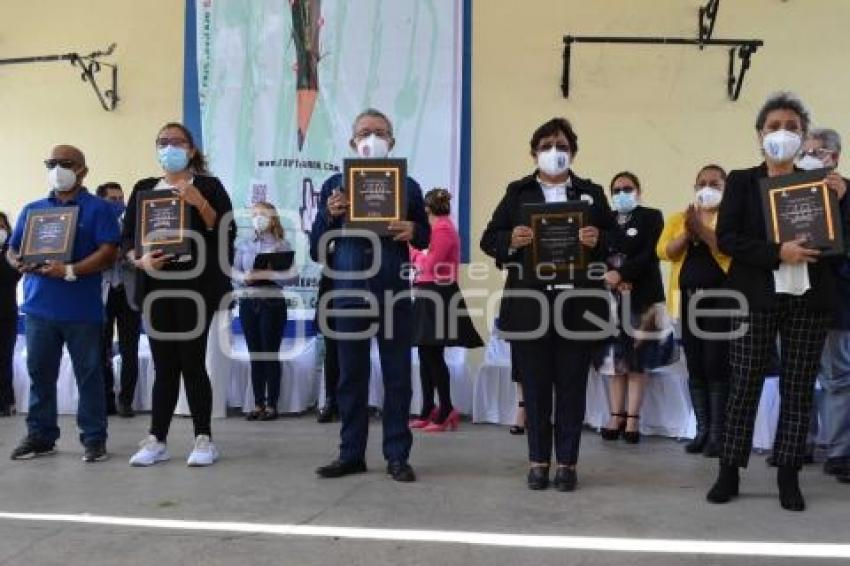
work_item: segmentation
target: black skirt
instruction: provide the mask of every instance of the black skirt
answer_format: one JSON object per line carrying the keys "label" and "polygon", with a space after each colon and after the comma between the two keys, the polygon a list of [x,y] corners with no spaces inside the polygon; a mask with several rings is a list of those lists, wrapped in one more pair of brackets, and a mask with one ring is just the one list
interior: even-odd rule
{"label": "black skirt", "polygon": [[[414,310],[413,346],[434,346],[476,348],[483,346],[483,342],[466,311],[466,305],[459,287],[456,283],[446,284],[426,283],[414,285]],[[456,309],[451,308],[454,296],[458,296]]]}

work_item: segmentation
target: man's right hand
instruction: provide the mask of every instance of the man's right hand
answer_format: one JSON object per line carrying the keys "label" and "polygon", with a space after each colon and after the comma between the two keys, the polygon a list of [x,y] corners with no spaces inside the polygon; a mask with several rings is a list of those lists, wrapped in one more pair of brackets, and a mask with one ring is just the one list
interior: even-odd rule
{"label": "man's right hand", "polygon": [[531,228],[527,226],[516,226],[513,230],[511,236],[511,242],[510,247],[514,249],[519,249],[531,244],[533,237],[533,232]]}
{"label": "man's right hand", "polygon": [[140,259],[134,259],[133,264],[138,268],[147,271],[157,271],[162,269],[174,256],[170,254],[166,254],[160,250],[155,251],[144,254]]}
{"label": "man's right hand", "polygon": [[805,247],[806,239],[797,239],[797,240],[786,242],[781,245],[780,252],[780,257],[783,262],[790,264],[811,263],[815,263],[821,254],[821,251]]}
{"label": "man's right hand", "polygon": [[334,218],[338,218],[342,216],[347,212],[349,204],[346,196],[342,190],[335,190],[328,199],[327,204],[327,211],[330,216]]}

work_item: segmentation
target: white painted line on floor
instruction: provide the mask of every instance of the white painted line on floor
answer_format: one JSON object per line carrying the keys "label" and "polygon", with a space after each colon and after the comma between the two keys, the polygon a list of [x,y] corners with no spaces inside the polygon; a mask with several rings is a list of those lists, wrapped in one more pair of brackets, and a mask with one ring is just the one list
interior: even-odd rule
{"label": "white painted line on floor", "polygon": [[586,550],[591,551],[671,554],[814,558],[850,558],[850,544],[789,543],[625,538],[530,535],[449,531],[359,528],[324,526],[202,521],[100,516],[84,514],[37,514],[0,512],[0,520],[78,524],[134,528],[203,532],[237,533],[300,537],[337,538],[369,541],[459,544],[517,548]]}

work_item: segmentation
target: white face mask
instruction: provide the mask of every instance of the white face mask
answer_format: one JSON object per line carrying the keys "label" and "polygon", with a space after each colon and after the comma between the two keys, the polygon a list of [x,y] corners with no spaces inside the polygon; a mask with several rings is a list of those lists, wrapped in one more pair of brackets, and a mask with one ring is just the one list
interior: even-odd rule
{"label": "white face mask", "polygon": [[820,159],[811,155],[806,155],[797,161],[796,165],[801,169],[806,170],[811,170],[820,169],[826,167],[826,164]]}
{"label": "white face mask", "polygon": [[711,209],[718,207],[720,204],[723,196],[722,191],[714,187],[708,186],[704,186],[697,190],[696,193],[695,202],[700,208]]}
{"label": "white face mask", "polygon": [[799,134],[783,129],[765,135],[763,139],[762,146],[765,153],[772,161],[781,163],[792,160],[798,153],[802,145],[802,139]]}
{"label": "white face mask", "polygon": [[359,141],[357,145],[357,152],[360,157],[365,158],[381,159],[387,157],[389,153],[389,143],[384,139],[379,137],[372,133],[370,136]]}
{"label": "white face mask", "polygon": [[64,168],[57,165],[48,171],[48,185],[50,189],[59,192],[67,192],[75,187],[77,180],[77,176],[73,170]]}
{"label": "white face mask", "polygon": [[0,229],[0,246],[4,246],[8,238],[8,231],[5,229]]}
{"label": "white face mask", "polygon": [[540,170],[550,177],[558,177],[570,169],[570,154],[553,147],[546,151],[537,153],[537,163]]}
{"label": "white face mask", "polygon": [[269,228],[270,224],[270,220],[267,216],[261,215],[257,215],[252,218],[252,222],[255,230],[259,233],[265,232]]}

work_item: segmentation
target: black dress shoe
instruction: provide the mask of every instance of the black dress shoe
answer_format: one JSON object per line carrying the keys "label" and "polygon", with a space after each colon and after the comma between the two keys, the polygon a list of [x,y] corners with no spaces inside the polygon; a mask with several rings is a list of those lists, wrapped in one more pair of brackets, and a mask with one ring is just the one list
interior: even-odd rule
{"label": "black dress shoe", "polygon": [[118,407],[118,415],[123,418],[131,418],[135,417],[135,412],[131,405],[121,403]]}
{"label": "black dress shoe", "polygon": [[389,462],[387,468],[387,473],[395,481],[408,483],[417,481],[413,468],[406,462]]}
{"label": "black dress shoe", "polygon": [[337,459],[332,462],[315,470],[318,475],[323,478],[339,478],[345,476],[355,474],[364,473],[368,470],[364,461],[344,462]]}
{"label": "black dress shoe", "polygon": [[796,467],[778,466],[777,476],[777,480],[779,491],[779,497],[782,508],[789,511],[801,512],[805,510],[805,500],[799,488],[799,472]]}
{"label": "black dress shoe", "polygon": [[549,483],[549,466],[532,466],[529,470],[527,478],[527,484],[529,489],[535,491],[548,489]]}
{"label": "black dress shoe", "polygon": [[721,463],[718,478],[706,496],[707,501],[717,504],[726,504],[739,495],[739,486],[740,482],[739,475],[739,470],[737,466],[733,466]]}
{"label": "black dress shoe", "polygon": [[117,408],[115,404],[113,403],[107,403],[106,410],[106,414],[109,416],[113,416],[118,414]]}
{"label": "black dress shoe", "polygon": [[823,468],[824,474],[834,476],[840,475],[850,470],[850,461],[846,458],[828,458],[825,462]]}
{"label": "black dress shoe", "polygon": [[8,417],[12,416],[12,412],[11,407],[6,406],[2,406],[1,408],[0,406],[0,417]]}
{"label": "black dress shoe", "polygon": [[325,424],[333,422],[338,418],[338,411],[336,406],[331,405],[327,405],[320,409],[317,416],[317,422],[321,424]]}
{"label": "black dress shoe", "polygon": [[570,492],[575,491],[577,484],[577,474],[575,468],[558,467],[553,482],[553,487],[560,492]]}

